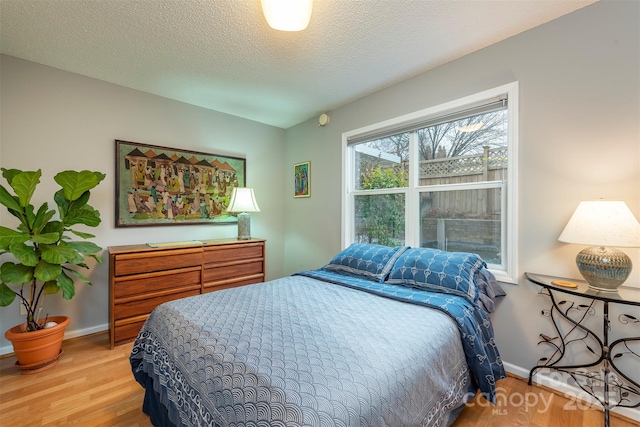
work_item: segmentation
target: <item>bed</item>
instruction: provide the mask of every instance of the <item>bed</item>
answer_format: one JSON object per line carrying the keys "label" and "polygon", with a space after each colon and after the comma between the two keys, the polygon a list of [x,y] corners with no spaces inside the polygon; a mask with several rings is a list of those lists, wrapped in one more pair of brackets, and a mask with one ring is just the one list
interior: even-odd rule
{"label": "bed", "polygon": [[143,410],[156,426],[449,426],[466,403],[480,390],[489,401],[495,402],[495,382],[505,376],[488,313],[504,293],[481,259],[475,254],[445,252],[432,249],[355,244],[341,252],[322,269],[301,272],[289,277],[172,301],[159,306],[149,315],[134,344],[130,358],[134,378],[145,388]]}

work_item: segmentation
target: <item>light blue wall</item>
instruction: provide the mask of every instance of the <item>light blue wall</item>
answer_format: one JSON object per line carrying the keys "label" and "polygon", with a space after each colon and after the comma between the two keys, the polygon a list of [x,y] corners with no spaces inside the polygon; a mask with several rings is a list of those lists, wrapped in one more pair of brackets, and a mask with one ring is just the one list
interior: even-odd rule
{"label": "light blue wall", "polygon": [[[201,225],[158,227],[115,228],[114,210],[115,190],[115,139],[214,153],[246,157],[248,185],[254,187],[257,200],[262,211],[252,215],[252,234],[266,239],[267,279],[281,277],[283,273],[284,223],[283,171],[284,130],[137,91],[11,57],[0,56],[0,167],[33,170],[41,167],[44,177],[33,199],[38,205],[43,202],[53,203],[51,195],[57,188],[53,182],[54,173],[67,169],[86,169],[103,171],[108,176],[92,194],[92,205],[101,212],[102,223],[98,229],[86,230],[96,234],[95,242],[103,247],[138,243],[221,238],[237,236],[237,227],[233,225]],[[79,283],[74,300],[65,301],[57,296],[47,298],[47,309],[53,314],[71,315],[72,319],[66,338],[107,329],[108,319],[108,262],[91,267],[88,273],[94,284],[92,288]],[[0,310],[0,331],[23,321],[17,303],[11,306]],[[15,225],[14,220],[3,207],[0,211],[0,223],[5,226]],[[11,345],[1,337],[0,354],[11,351]]]}
{"label": "light blue wall", "polygon": [[[517,246],[519,251],[518,268],[521,276],[526,271],[579,277],[573,258],[582,247],[559,243],[557,238],[579,201],[603,198],[625,201],[640,219],[640,2],[602,1],[474,53],[330,112],[331,122],[325,127],[318,127],[316,118],[286,130],[286,166],[305,160],[312,162],[312,198],[292,199],[293,183],[286,182],[286,206],[285,273],[323,266],[341,247],[340,229],[341,211],[341,133],[453,100],[517,80],[520,88],[520,150],[518,162],[519,189]],[[542,349],[536,346],[539,332],[548,332],[549,320],[538,315],[548,301],[537,293],[538,289],[521,277],[519,285],[505,285],[508,295],[493,316],[498,343],[504,359],[520,374],[534,365]],[[640,250],[625,249],[636,266],[628,283],[640,286]]]}

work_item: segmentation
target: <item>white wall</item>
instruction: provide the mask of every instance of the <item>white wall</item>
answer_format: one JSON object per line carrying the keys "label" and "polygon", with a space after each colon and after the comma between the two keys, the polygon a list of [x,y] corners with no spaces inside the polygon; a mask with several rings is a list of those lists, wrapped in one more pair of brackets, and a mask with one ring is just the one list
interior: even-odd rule
{"label": "white wall", "polygon": [[[516,373],[523,374],[536,363],[543,350],[537,343],[541,332],[550,333],[550,320],[539,315],[549,300],[537,294],[538,288],[524,280],[524,271],[580,278],[574,262],[575,255],[582,247],[558,242],[557,238],[579,201],[598,199],[624,200],[636,216],[640,217],[640,2],[601,1],[583,9],[437,68],[330,112],[331,122],[321,129],[313,119],[289,129],[286,134],[286,165],[310,159],[312,198],[304,200],[285,198],[288,216],[285,245],[285,274],[304,268],[319,268],[340,250],[341,133],[453,100],[514,81],[520,81],[520,143],[518,164],[519,186],[518,241],[520,284],[505,285],[508,295],[500,304],[493,318],[497,341],[503,358]],[[636,267],[627,283],[640,286],[640,250],[625,249]],[[293,184],[287,180],[286,192],[291,193]],[[627,311],[639,316],[638,306]]]}
{"label": "white wall", "polygon": [[[86,230],[96,235],[95,242],[104,248],[105,262],[92,267],[88,274],[94,284],[91,288],[81,283],[76,285],[77,295],[68,302],[57,295],[46,299],[50,313],[70,315],[72,319],[66,338],[106,329],[108,322],[108,306],[109,296],[107,246],[139,243],[235,237],[238,229],[235,225],[205,225],[115,228],[115,139],[119,139],[176,148],[246,157],[247,185],[253,187],[262,212],[252,214],[252,235],[267,239],[267,279],[282,277],[284,244],[283,175],[284,130],[148,94],[7,56],[0,56],[0,167],[30,170],[42,169],[43,177],[34,197],[35,206],[46,201],[53,205],[52,194],[58,189],[52,178],[57,172],[67,169],[86,169],[104,172],[108,176],[92,193],[91,204],[101,212],[102,223],[99,228]],[[16,301],[9,307],[0,309],[0,331],[24,321]],[[15,225],[14,218],[2,207],[0,211],[0,223],[5,226]],[[0,341],[0,354],[12,351],[10,344],[2,337]]]}

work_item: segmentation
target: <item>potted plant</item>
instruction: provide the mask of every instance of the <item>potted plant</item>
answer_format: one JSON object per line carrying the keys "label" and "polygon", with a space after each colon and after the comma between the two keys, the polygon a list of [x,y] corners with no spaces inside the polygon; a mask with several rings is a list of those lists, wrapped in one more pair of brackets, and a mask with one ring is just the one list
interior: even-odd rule
{"label": "potted plant", "polygon": [[[103,173],[88,171],[62,171],[53,178],[61,187],[53,196],[58,211],[50,210],[46,202],[36,209],[30,202],[41,177],[41,170],[29,171],[2,168],[2,175],[12,189],[13,194],[0,184],[0,202],[20,223],[15,229],[0,226],[0,257],[10,258],[0,265],[0,306],[9,306],[17,297],[26,313],[26,322],[6,331],[5,336],[12,344],[18,360],[16,366],[26,373],[32,373],[55,366],[61,351],[62,339],[70,318],[64,316],[50,317],[48,313],[42,312],[45,296],[61,292],[63,298],[69,300],[75,295],[74,278],[91,285],[90,280],[77,271],[77,267],[88,268],[85,262],[87,257],[103,262],[98,254],[103,248],[87,240],[96,236],[70,228],[79,224],[95,227],[101,223],[99,212],[89,205],[90,190],[96,187],[105,177]],[[70,238],[69,233],[74,234],[74,239]]]}

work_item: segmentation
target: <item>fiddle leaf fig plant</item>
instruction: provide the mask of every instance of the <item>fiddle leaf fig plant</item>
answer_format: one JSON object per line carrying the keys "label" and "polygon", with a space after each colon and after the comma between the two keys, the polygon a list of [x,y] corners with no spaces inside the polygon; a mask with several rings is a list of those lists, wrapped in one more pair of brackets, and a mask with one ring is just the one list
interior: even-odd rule
{"label": "fiddle leaf fig plant", "polygon": [[[88,267],[85,261],[88,256],[100,263],[102,259],[98,254],[103,248],[87,240],[96,236],[70,227],[80,224],[96,228],[101,221],[99,212],[88,204],[90,193],[105,177],[104,173],[89,171],[63,171],[54,176],[54,181],[62,187],[53,196],[59,217],[55,218],[56,210],[50,210],[47,202],[36,208],[30,202],[42,175],[41,170],[29,171],[1,168],[2,174],[14,194],[0,184],[0,203],[20,222],[16,229],[0,226],[0,255],[11,259],[0,264],[0,306],[9,306],[18,297],[27,314],[27,332],[42,329],[46,323],[46,315],[42,322],[41,313],[45,296],[61,292],[64,299],[72,299],[75,294],[74,277],[90,285],[91,281],[76,269]],[[75,240],[70,239],[69,234],[75,235]]]}

